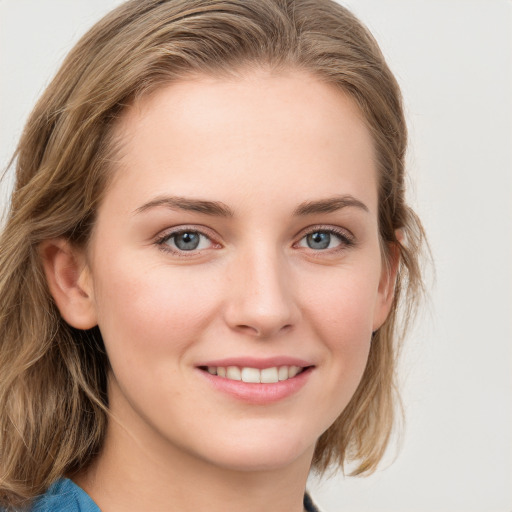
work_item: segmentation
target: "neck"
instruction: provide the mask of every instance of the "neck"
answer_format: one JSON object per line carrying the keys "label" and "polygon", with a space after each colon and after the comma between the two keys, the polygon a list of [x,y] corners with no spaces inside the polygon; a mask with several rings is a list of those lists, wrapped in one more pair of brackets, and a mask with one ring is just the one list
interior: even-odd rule
{"label": "neck", "polygon": [[115,421],[110,420],[103,451],[86,470],[70,478],[84,489],[104,512],[129,512],[143,510],[186,512],[205,510],[212,512],[228,511],[265,512],[303,512],[302,501],[314,447],[289,464],[278,468],[237,469],[220,467],[206,460],[201,459],[175,447],[137,442],[137,436],[129,433]]}

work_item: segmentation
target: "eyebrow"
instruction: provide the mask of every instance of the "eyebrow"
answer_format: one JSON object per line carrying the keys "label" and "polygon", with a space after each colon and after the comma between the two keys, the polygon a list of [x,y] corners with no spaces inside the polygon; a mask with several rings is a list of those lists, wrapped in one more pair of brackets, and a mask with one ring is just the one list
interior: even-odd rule
{"label": "eyebrow", "polygon": [[213,216],[229,217],[233,217],[234,213],[228,206],[221,202],[217,201],[213,201],[194,199],[176,196],[165,196],[150,201],[135,210],[136,214],[144,212],[152,208],[163,206],[172,209],[191,211]]}
{"label": "eyebrow", "polygon": [[369,213],[369,208],[364,203],[350,195],[342,195],[315,201],[307,201],[299,205],[294,212],[294,216],[304,216],[321,213],[331,213],[347,207],[354,207]]}
{"label": "eyebrow", "polygon": [[[141,213],[153,208],[163,206],[172,209],[191,211],[213,216],[228,217],[233,217],[235,212],[224,203],[217,201],[194,199],[177,196],[166,196],[151,200],[135,210],[136,214]],[[347,207],[355,207],[369,213],[368,207],[362,202],[350,195],[344,195],[313,201],[307,201],[300,204],[294,211],[294,216],[304,216],[322,213],[331,213]]]}

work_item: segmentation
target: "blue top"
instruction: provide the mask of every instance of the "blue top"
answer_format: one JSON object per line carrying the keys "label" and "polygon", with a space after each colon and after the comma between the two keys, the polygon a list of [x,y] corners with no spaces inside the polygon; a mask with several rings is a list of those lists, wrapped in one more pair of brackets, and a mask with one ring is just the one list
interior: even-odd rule
{"label": "blue top", "polygon": [[[69,479],[63,478],[51,485],[47,492],[36,500],[31,508],[31,512],[101,512],[100,508],[96,505],[86,492]],[[304,499],[304,505],[307,512],[318,512],[307,493],[306,492]]]}
{"label": "blue top", "polygon": [[31,508],[31,512],[101,512],[99,507],[93,501],[86,492],[69,479],[63,478],[51,485],[47,492],[36,500]]}

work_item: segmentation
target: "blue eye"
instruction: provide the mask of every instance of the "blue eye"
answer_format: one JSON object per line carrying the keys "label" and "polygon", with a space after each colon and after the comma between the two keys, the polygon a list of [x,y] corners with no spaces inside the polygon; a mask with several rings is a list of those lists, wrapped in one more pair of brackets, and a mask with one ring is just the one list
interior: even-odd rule
{"label": "blue eye", "polygon": [[185,231],[176,232],[169,235],[162,239],[159,243],[163,245],[169,246],[170,249],[177,251],[191,251],[205,249],[211,246],[212,242],[207,236],[197,231],[189,230],[183,230]]}
{"label": "blue eye", "polygon": [[346,236],[331,230],[316,230],[305,235],[299,242],[298,247],[305,247],[317,251],[339,248],[341,246],[348,246],[352,245],[352,241]]}
{"label": "blue eye", "polygon": [[309,248],[314,249],[321,250],[329,248],[331,241],[331,233],[323,232],[316,232],[310,234],[306,236],[306,242]]}

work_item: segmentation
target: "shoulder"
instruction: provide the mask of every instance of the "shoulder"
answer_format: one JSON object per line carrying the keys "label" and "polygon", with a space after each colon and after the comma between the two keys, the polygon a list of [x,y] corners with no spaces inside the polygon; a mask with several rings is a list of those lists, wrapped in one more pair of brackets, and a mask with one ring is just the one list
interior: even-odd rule
{"label": "shoulder", "polygon": [[30,512],[101,512],[99,508],[85,492],[73,482],[67,478],[62,478],[54,483],[45,494],[36,499],[32,507]]}

